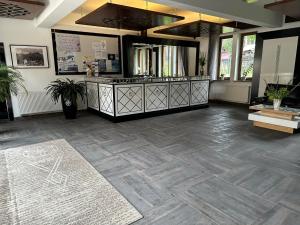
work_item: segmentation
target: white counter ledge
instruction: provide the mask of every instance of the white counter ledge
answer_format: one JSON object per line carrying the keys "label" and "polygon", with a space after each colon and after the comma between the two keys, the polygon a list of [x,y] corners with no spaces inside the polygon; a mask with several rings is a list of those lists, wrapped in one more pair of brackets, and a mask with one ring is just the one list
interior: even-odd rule
{"label": "white counter ledge", "polygon": [[110,119],[114,120],[123,118],[124,119],[132,117],[134,118],[138,116],[141,117],[155,113],[160,114],[178,111],[196,109],[194,108],[208,107],[209,80],[207,77],[203,78],[197,77],[169,78],[141,78],[121,78],[117,79],[113,78],[91,77],[93,78],[86,78],[87,92],[87,102],[88,108],[99,112],[103,115],[107,115]]}

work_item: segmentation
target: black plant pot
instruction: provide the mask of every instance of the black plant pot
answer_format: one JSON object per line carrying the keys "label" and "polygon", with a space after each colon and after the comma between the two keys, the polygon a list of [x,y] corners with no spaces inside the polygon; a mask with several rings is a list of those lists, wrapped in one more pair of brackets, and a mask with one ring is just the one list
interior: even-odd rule
{"label": "black plant pot", "polygon": [[77,117],[77,105],[76,101],[62,100],[62,105],[64,114],[66,119],[76,119]]}

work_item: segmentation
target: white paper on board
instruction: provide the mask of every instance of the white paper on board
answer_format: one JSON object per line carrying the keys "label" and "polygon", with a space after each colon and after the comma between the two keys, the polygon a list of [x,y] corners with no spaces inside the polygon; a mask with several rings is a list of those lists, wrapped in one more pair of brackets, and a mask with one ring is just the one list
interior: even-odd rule
{"label": "white paper on board", "polygon": [[80,39],[79,35],[71,34],[60,33],[56,33],[56,43],[57,49],[58,51],[67,52],[79,52],[81,51],[80,44]]}

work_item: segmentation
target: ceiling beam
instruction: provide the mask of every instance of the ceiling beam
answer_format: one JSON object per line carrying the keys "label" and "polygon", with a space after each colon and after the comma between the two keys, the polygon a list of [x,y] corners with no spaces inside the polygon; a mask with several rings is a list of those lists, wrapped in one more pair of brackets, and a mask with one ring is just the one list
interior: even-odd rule
{"label": "ceiling beam", "polygon": [[249,4],[244,1],[240,0],[148,0],[156,3],[168,5],[176,8],[190,10],[196,12],[203,13],[228,19],[233,20],[264,27],[269,27],[271,28],[276,27],[280,27],[283,25],[284,17],[282,14],[265,9],[259,5],[253,4]]}
{"label": "ceiling beam", "polygon": [[38,18],[36,18],[36,26],[40,27],[49,28],[53,27],[53,26],[66,16],[82,5],[86,0],[50,0],[48,5]]}

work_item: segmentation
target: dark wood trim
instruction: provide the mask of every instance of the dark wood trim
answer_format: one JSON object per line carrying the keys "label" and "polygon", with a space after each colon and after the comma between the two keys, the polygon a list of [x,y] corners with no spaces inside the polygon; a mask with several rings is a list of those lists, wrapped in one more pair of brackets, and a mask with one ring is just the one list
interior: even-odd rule
{"label": "dark wood trim", "polygon": [[196,69],[195,74],[196,76],[199,75],[199,64],[200,50],[200,42],[198,42],[198,47],[196,51]]}
{"label": "dark wood trim", "polygon": [[6,61],[5,50],[4,43],[0,42],[0,45],[3,50],[3,53],[4,65],[6,65]]}
{"label": "dark wood trim", "polygon": [[258,33],[258,35],[260,35],[263,40],[273,39],[289,37],[294,36],[299,36],[300,34],[300,28],[290,28],[292,29],[288,29],[273,31],[261,33]]}
{"label": "dark wood trim", "polygon": [[295,78],[293,82],[294,85],[298,84],[300,81],[300,35],[299,33],[298,41],[297,50],[295,62],[294,77]]}
{"label": "dark wood trim", "polygon": [[261,65],[263,48],[263,44],[264,40],[261,35],[257,34],[256,37],[256,42],[255,51],[254,62],[253,75],[252,80],[251,95],[251,99],[252,99],[258,96],[259,85],[260,79]]}
{"label": "dark wood trim", "polygon": [[247,23],[236,21],[229,21],[231,22],[227,22],[220,24],[223,26],[233,28],[235,29],[244,30],[248,29],[257,28],[258,26]]}
{"label": "dark wood trim", "polygon": [[[237,79],[240,80],[241,80],[241,75],[243,74],[241,74],[242,58],[243,47],[244,41],[244,37],[247,36],[251,35],[255,35],[258,33],[256,32],[249,32],[247,33],[242,33],[240,37],[241,39],[239,47],[239,52],[238,67],[238,75]],[[250,79],[245,79],[251,81],[252,79],[252,78]]]}
{"label": "dark wood trim", "polygon": [[130,66],[130,57],[131,59],[130,52],[131,54],[130,49],[131,48],[133,43],[141,43],[152,44],[161,45],[178,46],[191,47],[195,47],[196,49],[196,69],[195,74],[197,77],[199,70],[199,65],[198,60],[200,52],[200,45],[198,41],[190,41],[180,40],[170,39],[158,38],[141,36],[129,35],[124,35],[126,36],[122,36],[123,52],[123,59],[124,65],[123,63],[124,71],[124,77],[127,78],[132,76]]}
{"label": "dark wood trim", "polygon": [[121,36],[117,35],[101,33],[86,32],[80,31],[65,30],[55,29],[51,29],[51,32],[54,33],[63,33],[70,34],[87,35],[91,36],[108,37],[112,37],[117,38]]}
{"label": "dark wood trim", "polygon": [[278,5],[282,6],[283,3],[293,2],[296,0],[279,0],[281,1],[277,1],[264,5],[264,8],[268,9],[274,6],[278,6]]}
{"label": "dark wood trim", "polygon": [[[128,6],[127,5],[117,4],[107,1],[108,2],[79,19],[74,22],[77,24],[88,25],[92,26],[113,28],[118,29],[141,31],[142,35],[147,35],[147,30],[156,27],[165,25],[185,19],[184,17],[172,14],[161,12],[140,8]],[[144,20],[142,24],[139,20]]]}
{"label": "dark wood trim", "polygon": [[196,38],[200,36],[199,29],[197,29],[196,33],[192,34],[191,33],[193,32],[187,33],[182,34],[182,32],[172,32],[172,30],[176,30],[187,27],[191,26],[196,25],[199,27],[202,24],[207,24],[217,26],[221,26],[223,25],[218,23],[202,20],[197,20],[199,21],[195,21],[178,25],[167,28],[162,29],[154,31],[154,33],[169,35],[173,35],[187,37],[191,37],[195,39]]}
{"label": "dark wood trim", "polygon": [[55,33],[64,33],[69,34],[86,35],[91,36],[106,37],[118,38],[119,58],[119,71],[117,72],[99,72],[100,75],[117,74],[122,74],[122,61],[121,42],[121,37],[118,35],[107,34],[99,33],[84,32],[78,31],[63,30],[55,29],[51,29],[52,37],[52,41],[54,57],[54,60],[56,75],[84,75],[87,73],[85,72],[62,72],[58,73],[57,57],[56,42],[55,37]]}
{"label": "dark wood trim", "polygon": [[152,72],[154,72],[157,77],[158,75],[159,69],[158,71],[159,66],[158,68],[159,62],[159,54],[158,56],[159,51],[158,47],[154,47],[156,48],[153,48],[153,52],[155,52],[156,58],[155,57],[156,66],[155,71]]}
{"label": "dark wood trim", "polygon": [[[223,35],[225,36],[220,36],[219,38],[219,42],[218,57],[217,75],[217,79],[219,80],[223,80],[220,77],[220,73],[221,55],[222,41],[223,39],[227,39],[232,38],[233,41],[233,35]],[[230,77],[228,78],[224,78],[224,80],[230,80],[231,76],[231,68],[230,70]],[[233,45],[233,42],[232,43]]]}

